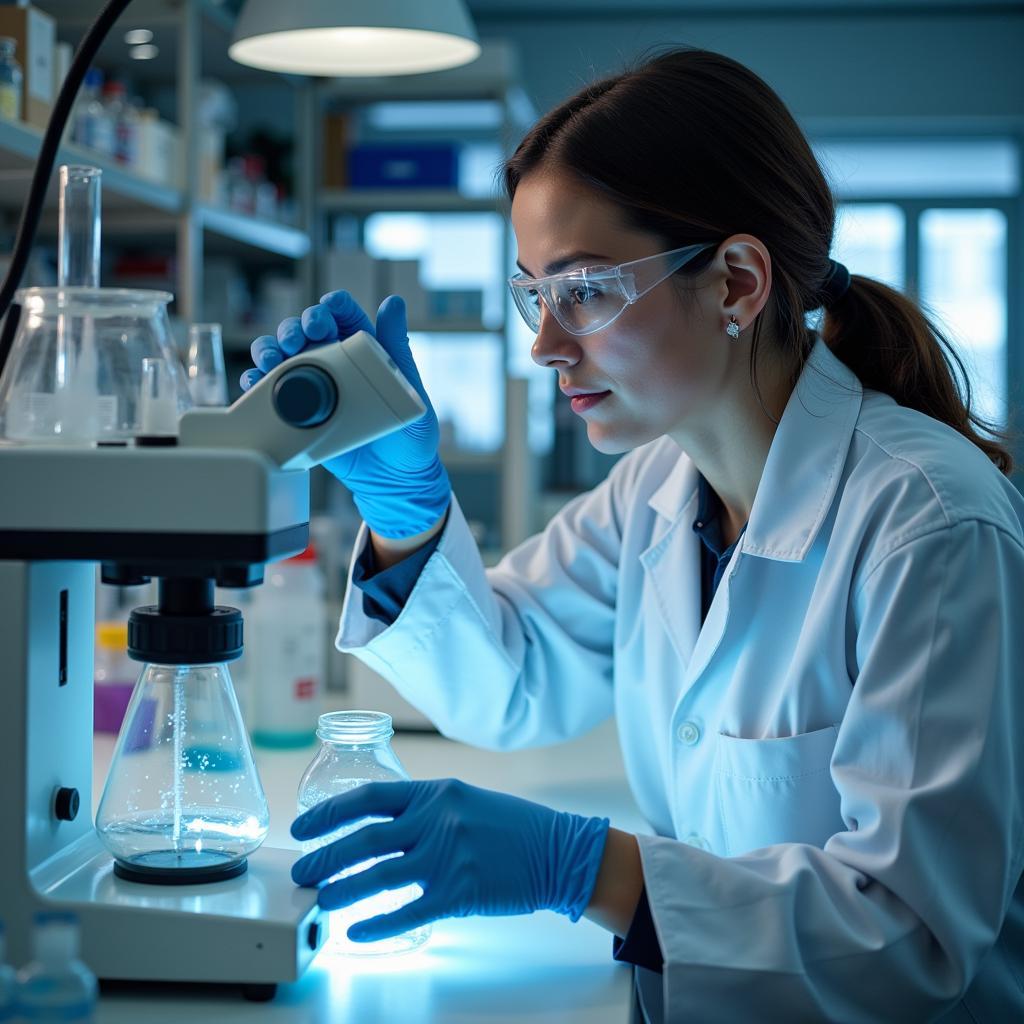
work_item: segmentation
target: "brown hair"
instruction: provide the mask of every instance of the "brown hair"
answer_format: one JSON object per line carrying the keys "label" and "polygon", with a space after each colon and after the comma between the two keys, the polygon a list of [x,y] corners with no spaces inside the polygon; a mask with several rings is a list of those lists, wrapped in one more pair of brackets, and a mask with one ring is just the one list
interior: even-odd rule
{"label": "brown hair", "polygon": [[[835,200],[805,136],[777,94],[753,72],[723,55],[698,49],[672,49],[623,72],[587,86],[536,123],[504,166],[504,187],[511,199],[524,175],[543,165],[564,168],[611,199],[634,227],[659,235],[669,249],[744,232],[758,237],[772,254],[773,295],[762,313],[771,319],[779,346],[796,367],[794,382],[809,354],[811,342],[804,315],[824,305],[835,219]],[[964,366],[954,347],[914,301],[878,281],[854,273],[846,293],[827,305],[821,332],[826,345],[855,373],[864,387],[886,393],[899,403],[946,423],[977,445],[1007,475],[1013,467],[1005,436],[972,412],[970,386]],[[760,313],[754,327],[751,362],[753,377],[762,320]],[[687,275],[703,268],[698,263],[683,269]]]}

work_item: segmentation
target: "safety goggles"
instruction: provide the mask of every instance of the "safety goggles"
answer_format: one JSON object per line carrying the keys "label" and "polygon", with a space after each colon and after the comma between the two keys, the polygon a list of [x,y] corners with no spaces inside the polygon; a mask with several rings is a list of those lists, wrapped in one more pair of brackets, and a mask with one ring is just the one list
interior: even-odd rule
{"label": "safety goggles", "polygon": [[531,278],[524,274],[514,275],[508,282],[514,302],[527,325],[536,333],[541,327],[541,300],[564,330],[576,336],[590,335],[612,324],[628,306],[634,303],[701,253],[713,247],[715,243],[700,243],[613,266],[600,266],[580,268],[540,278]]}

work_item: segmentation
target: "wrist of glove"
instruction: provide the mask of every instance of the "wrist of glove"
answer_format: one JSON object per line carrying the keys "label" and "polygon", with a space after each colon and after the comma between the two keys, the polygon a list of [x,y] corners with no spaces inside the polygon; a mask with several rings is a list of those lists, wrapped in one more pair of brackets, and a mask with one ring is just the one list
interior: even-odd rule
{"label": "wrist of glove", "polygon": [[[327,910],[345,906],[381,892],[419,883],[424,895],[393,912],[351,926],[348,935],[354,941],[374,941],[399,934],[439,918],[474,915],[514,915],[549,908],[576,921],[585,911],[594,889],[608,831],[608,819],[579,816],[449,779],[408,782],[368,783],[321,803],[292,822],[292,835],[301,841],[327,837],[368,817],[391,819],[359,828],[297,860],[291,874],[297,885],[321,886],[317,902]],[[361,872],[331,882],[338,873],[374,858],[383,858]]]}
{"label": "wrist of glove", "polygon": [[[384,486],[350,486],[353,500],[361,517],[375,534],[388,539],[405,539],[427,531],[444,515],[449,506],[452,492],[448,474],[436,454],[431,463],[416,471],[393,475],[382,481]],[[328,462],[325,468],[332,469]]]}

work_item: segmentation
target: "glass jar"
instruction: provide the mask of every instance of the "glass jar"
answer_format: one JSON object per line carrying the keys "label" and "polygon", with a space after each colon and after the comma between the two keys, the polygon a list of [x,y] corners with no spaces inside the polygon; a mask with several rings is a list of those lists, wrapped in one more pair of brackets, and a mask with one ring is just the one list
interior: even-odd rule
{"label": "glass jar", "polygon": [[[371,781],[397,781],[410,779],[389,744],[393,734],[391,715],[368,711],[343,711],[319,716],[317,734],[323,744],[301,779],[298,794],[298,812],[303,813],[322,801]],[[432,928],[427,925],[392,938],[369,943],[355,943],[347,938],[347,929],[353,923],[396,910],[422,896],[423,890],[418,884],[383,892],[331,913],[329,949],[347,955],[380,955],[406,952],[420,947],[429,937]],[[307,853],[376,821],[391,820],[386,818],[367,818],[319,838],[303,843],[303,851]],[[339,879],[367,869],[378,861],[369,859],[339,874]]]}
{"label": "glass jar", "polygon": [[22,68],[15,58],[17,42],[14,38],[0,35],[0,117],[14,121],[20,120],[23,83]]}
{"label": "glass jar", "polygon": [[115,872],[122,878],[159,884],[199,883],[223,880],[245,871],[247,856],[262,844],[269,830],[269,810],[225,663],[185,665],[147,664],[135,688],[117,743],[96,818],[98,836],[115,860]]}

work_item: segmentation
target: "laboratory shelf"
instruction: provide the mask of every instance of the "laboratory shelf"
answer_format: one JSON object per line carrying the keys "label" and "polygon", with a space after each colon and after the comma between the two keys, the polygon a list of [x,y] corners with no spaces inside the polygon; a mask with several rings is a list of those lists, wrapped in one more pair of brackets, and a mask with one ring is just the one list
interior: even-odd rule
{"label": "laboratory shelf", "polygon": [[292,259],[300,259],[308,254],[311,246],[309,233],[294,227],[243,213],[206,204],[198,204],[195,209],[196,218],[203,229],[226,240],[269,253]]}
{"label": "laboratory shelf", "polygon": [[[157,211],[171,214],[180,212],[185,204],[182,190],[150,180],[119,167],[103,156],[77,145],[65,143],[58,149],[57,164],[85,164],[101,168],[103,172],[103,205],[105,210]],[[0,118],[0,186],[0,203],[8,207],[20,208],[27,194],[29,183],[42,141],[42,132],[33,126]],[[57,173],[53,174],[47,196],[47,206],[57,208]]]}
{"label": "laboratory shelf", "polygon": [[438,189],[411,190],[407,189],[352,189],[346,190],[326,189],[321,192],[319,204],[322,211],[328,213],[349,213],[365,215],[376,212],[500,212],[502,200],[497,197],[470,197],[452,190]]}
{"label": "laboratory shelf", "polygon": [[410,334],[420,333],[437,334],[503,334],[504,327],[500,325],[487,325],[480,321],[452,320],[433,320],[412,323],[407,327]]}

